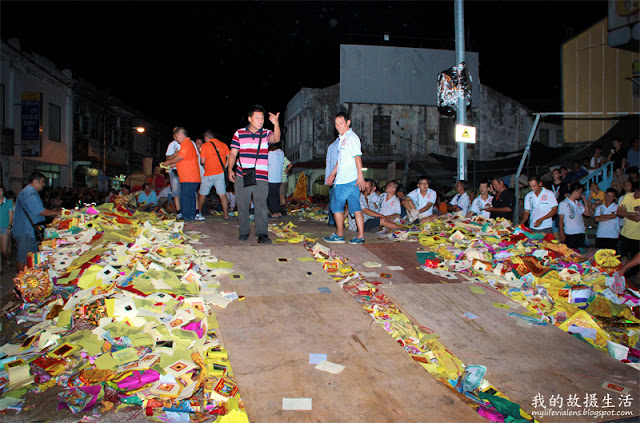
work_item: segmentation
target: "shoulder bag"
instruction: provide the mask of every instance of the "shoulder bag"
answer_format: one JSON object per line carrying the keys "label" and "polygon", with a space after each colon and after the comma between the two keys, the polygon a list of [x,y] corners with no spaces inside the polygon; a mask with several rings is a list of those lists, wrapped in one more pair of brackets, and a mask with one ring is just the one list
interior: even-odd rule
{"label": "shoulder bag", "polygon": [[[227,187],[228,179],[228,172],[226,167],[223,163],[221,159],[221,157],[217,148],[212,139],[210,142],[214,148],[215,151],[218,157],[220,164],[223,169],[225,181],[225,188]],[[226,194],[224,193],[217,193],[220,194]]]}
{"label": "shoulder bag", "polygon": [[[259,135],[259,143],[258,148],[256,152],[256,158],[255,163],[253,168],[248,168],[246,169],[240,164],[243,174],[243,183],[244,187],[253,186],[257,184],[256,177],[256,168],[261,146],[263,129],[261,129]],[[240,162],[240,157],[238,161]]]}
{"label": "shoulder bag", "polygon": [[18,199],[17,198],[17,203],[23,211],[28,219],[34,230],[36,241],[40,242],[44,240],[46,224],[44,223],[40,223],[34,224],[29,214]]}

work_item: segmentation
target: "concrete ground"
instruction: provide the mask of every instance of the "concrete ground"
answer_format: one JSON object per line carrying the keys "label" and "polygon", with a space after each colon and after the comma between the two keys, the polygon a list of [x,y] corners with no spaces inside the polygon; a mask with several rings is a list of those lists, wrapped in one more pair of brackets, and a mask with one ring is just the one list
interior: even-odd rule
{"label": "concrete ground", "polygon": [[[212,254],[235,263],[234,272],[246,276],[242,281],[223,280],[222,289],[234,290],[247,298],[218,311],[221,338],[226,342],[231,362],[251,421],[458,421],[483,420],[472,413],[465,403],[450,393],[420,366],[410,361],[402,348],[397,346],[388,333],[364,330],[372,320],[362,311],[353,299],[328,283],[333,295],[341,295],[326,306],[335,308],[332,315],[323,315],[323,309],[316,309],[310,293],[315,288],[308,283],[316,276],[320,287],[328,279],[317,263],[300,262],[294,259],[304,256],[304,249],[287,243],[265,246],[258,244],[252,228],[249,242],[237,241],[237,223],[233,217],[228,222],[219,217],[208,217],[205,223],[185,224],[185,231],[194,230],[210,235],[198,248],[211,248]],[[443,285],[439,279],[425,272],[415,272],[417,243],[393,243],[367,232],[365,246],[345,245],[329,245],[359,271],[372,271],[362,264],[367,261],[376,261],[384,265],[400,264],[406,271],[395,272],[389,280],[379,279],[392,296],[395,292],[401,299],[400,286],[409,287],[418,294],[421,286],[430,285],[438,289],[456,289],[463,284]],[[366,383],[345,383],[345,390],[330,377],[325,380],[296,363],[307,350],[305,344],[316,331],[318,340],[315,349],[325,341],[349,367],[358,369],[356,380],[366,375]],[[56,411],[58,387],[39,394],[29,394],[25,409],[20,413],[8,412],[0,420],[13,422],[78,422],[84,415],[74,415],[66,410]],[[289,389],[288,397],[305,397],[306,393],[301,385],[308,383],[314,385],[314,412],[283,413],[273,399],[288,395],[246,381],[267,381],[280,378],[279,389]],[[282,335],[283,342],[292,352],[279,356],[277,373],[273,374],[269,365],[252,365],[251,353],[279,341],[278,329],[292,323],[303,341],[296,341],[296,333]],[[324,223],[288,216],[268,222],[294,222],[297,232],[319,240],[335,230]],[[415,399],[404,393],[405,402],[394,403],[393,392],[403,392],[398,380],[384,372],[397,362],[402,362],[396,374],[410,374],[412,390],[419,390]],[[125,410],[105,412],[98,419],[103,422],[141,422],[146,420],[140,407],[132,407]],[[14,270],[1,275],[0,308],[11,305]],[[1,312],[2,343],[13,338],[21,330]],[[290,316],[266,306],[269,301],[281,304],[282,311],[294,301],[301,301],[305,310],[291,308]],[[344,414],[344,420],[335,419],[334,410],[349,410],[356,403],[362,408],[381,407],[379,413],[352,408],[352,414]],[[592,362],[605,358],[600,351],[578,345],[581,354],[593,357]],[[323,408],[321,392],[327,389],[327,383],[332,386],[331,404]],[[268,260],[268,256],[289,258],[291,267],[285,274],[277,260]],[[253,260],[234,260],[233,254],[245,250],[254,253]],[[417,411],[438,409],[451,418],[435,419],[435,411],[429,411],[419,419]],[[385,357],[387,365],[378,368],[369,353]],[[287,276],[297,272],[312,273],[311,279],[295,279]],[[346,341],[326,336],[327,326],[340,337],[343,330]],[[331,316],[345,316],[338,326],[332,326]],[[579,388],[580,384],[568,376],[566,384]],[[393,387],[390,395],[378,385]],[[347,345],[350,353],[339,351],[340,345]],[[238,312],[240,307],[248,307],[246,313]],[[564,333],[552,335],[564,340]],[[465,345],[453,345],[464,351]],[[520,403],[527,410],[530,404]],[[276,236],[270,232],[271,239],[275,241]],[[569,336],[569,342],[579,342]],[[261,273],[269,276],[260,280]],[[274,328],[266,323],[281,325]],[[293,318],[299,322],[288,323]]]}

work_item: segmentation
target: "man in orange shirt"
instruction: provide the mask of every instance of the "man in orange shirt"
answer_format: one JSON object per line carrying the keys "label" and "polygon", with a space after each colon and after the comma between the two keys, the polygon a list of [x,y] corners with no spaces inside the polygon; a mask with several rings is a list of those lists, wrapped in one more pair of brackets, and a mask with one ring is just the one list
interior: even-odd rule
{"label": "man in orange shirt", "polygon": [[[226,194],[226,179],[225,172],[228,158],[230,151],[227,145],[214,137],[213,131],[207,130],[203,134],[204,139],[204,143],[201,148],[200,155],[201,164],[204,165],[204,175],[200,186],[198,208],[201,211],[206,198],[209,194],[212,187],[214,187],[222,205],[224,219],[228,221],[228,200]],[[203,215],[196,215],[196,220],[204,220]]]}
{"label": "man in orange shirt", "polygon": [[189,138],[186,130],[182,127],[176,127],[174,130],[174,136],[181,146],[177,156],[164,162],[165,167],[175,164],[177,170],[180,183],[180,201],[182,209],[182,216],[185,221],[191,221],[195,219],[196,211],[196,195],[197,187],[201,180],[197,153],[195,143]]}

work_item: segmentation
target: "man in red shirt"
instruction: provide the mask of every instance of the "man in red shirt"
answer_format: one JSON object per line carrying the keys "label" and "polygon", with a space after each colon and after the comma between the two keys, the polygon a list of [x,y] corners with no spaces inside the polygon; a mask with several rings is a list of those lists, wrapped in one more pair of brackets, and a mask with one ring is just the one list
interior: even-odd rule
{"label": "man in red shirt", "polygon": [[199,196],[199,210],[202,210],[206,198],[209,194],[212,187],[214,187],[222,205],[224,219],[228,220],[228,200],[226,194],[226,180],[225,171],[230,150],[227,145],[214,137],[213,131],[208,130],[203,134],[204,142],[201,148],[200,155],[201,164],[203,165],[205,170],[200,187]]}
{"label": "man in red shirt", "polygon": [[185,221],[191,221],[195,219],[196,211],[196,193],[197,187],[201,180],[198,162],[198,156],[195,144],[188,136],[187,131],[182,127],[176,127],[174,131],[175,139],[179,142],[181,146],[177,156],[164,162],[165,167],[175,164],[177,170],[180,183],[180,202],[182,209],[182,215]]}

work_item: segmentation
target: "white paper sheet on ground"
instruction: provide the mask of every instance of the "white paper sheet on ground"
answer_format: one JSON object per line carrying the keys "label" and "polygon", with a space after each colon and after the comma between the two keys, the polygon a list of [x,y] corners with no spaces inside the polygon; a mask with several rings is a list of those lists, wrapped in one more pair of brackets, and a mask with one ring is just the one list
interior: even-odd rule
{"label": "white paper sheet on ground", "polygon": [[392,271],[400,271],[404,270],[404,268],[400,266],[387,266],[387,270],[388,269]]}
{"label": "white paper sheet on ground", "polygon": [[366,277],[379,277],[379,273],[377,272],[360,272],[360,275]]}
{"label": "white paper sheet on ground", "polygon": [[344,370],[345,368],[346,367],[326,360],[319,363],[315,366],[315,369],[327,372],[334,374],[338,374]]}
{"label": "white paper sheet on ground", "polygon": [[362,263],[364,266],[370,268],[375,268],[382,267],[382,264],[376,262],[370,261]]}
{"label": "white paper sheet on ground", "polygon": [[87,290],[76,291],[69,299],[63,308],[63,310],[73,310],[77,304],[78,304],[86,298],[90,297],[92,294],[92,289],[85,289]]}
{"label": "white paper sheet on ground", "polygon": [[312,398],[283,398],[282,405],[282,410],[312,410]]}

